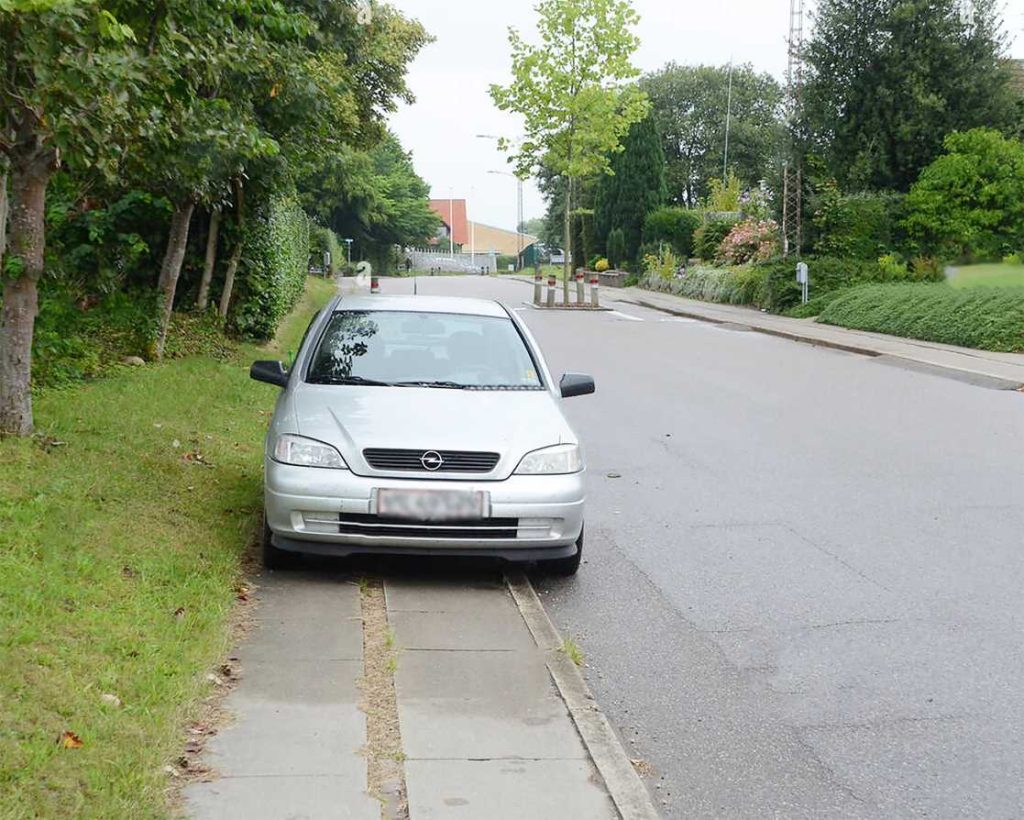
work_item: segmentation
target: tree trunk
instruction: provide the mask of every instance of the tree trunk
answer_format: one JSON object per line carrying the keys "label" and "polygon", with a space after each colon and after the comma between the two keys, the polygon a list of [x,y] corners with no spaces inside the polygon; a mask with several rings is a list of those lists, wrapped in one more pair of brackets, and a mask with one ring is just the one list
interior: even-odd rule
{"label": "tree trunk", "polygon": [[244,207],[244,194],[241,180],[235,178],[233,185],[235,196],[235,203],[237,234],[236,241],[226,271],[224,285],[219,306],[219,312],[222,318],[227,317],[233,290],[234,281],[240,262],[244,244],[244,226],[245,222]]}
{"label": "tree trunk", "polygon": [[33,427],[31,392],[31,352],[35,318],[38,306],[37,283],[44,270],[45,224],[45,197],[48,184],[56,165],[56,152],[33,146],[17,152],[12,158],[10,170],[11,197],[10,206],[10,254],[20,260],[20,271],[16,277],[6,279],[4,286],[4,301],[0,319],[0,434],[31,435]]}
{"label": "tree trunk", "polygon": [[172,215],[167,245],[160,272],[159,287],[162,293],[159,330],[155,353],[157,358],[161,358],[163,354],[172,313],[176,288],[186,249],[190,222],[196,203],[194,197],[190,196],[181,202],[175,204]]}
{"label": "tree trunk", "polygon": [[569,306],[569,284],[575,260],[571,260],[572,252],[572,228],[571,224],[573,181],[571,177],[567,177],[567,185],[564,220],[564,232],[565,244],[563,269],[563,297],[565,306]]}
{"label": "tree trunk", "polygon": [[3,257],[6,252],[7,238],[8,200],[7,185],[8,175],[6,167],[0,175],[0,271],[2,271],[2,263]]}
{"label": "tree trunk", "polygon": [[197,308],[201,311],[205,311],[208,304],[209,289],[215,265],[220,224],[222,213],[219,207],[211,211],[207,241],[205,261],[197,301]]}

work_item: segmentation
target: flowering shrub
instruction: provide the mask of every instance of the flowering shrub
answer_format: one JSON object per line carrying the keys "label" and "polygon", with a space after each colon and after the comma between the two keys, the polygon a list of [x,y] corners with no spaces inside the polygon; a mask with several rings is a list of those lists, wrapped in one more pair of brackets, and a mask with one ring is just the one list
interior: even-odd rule
{"label": "flowering shrub", "polygon": [[607,259],[602,257],[603,258],[598,258],[594,265],[594,270],[598,272],[606,272],[609,268],[609,263]]}
{"label": "flowering shrub", "polygon": [[657,254],[646,254],[643,260],[645,273],[669,281],[676,273],[679,267],[679,259],[669,247],[663,245]]}
{"label": "flowering shrub", "polygon": [[730,264],[742,264],[750,262],[763,262],[777,255],[779,251],[778,232],[780,227],[771,219],[762,220],[749,219],[735,225],[719,245],[718,255],[721,260]]}

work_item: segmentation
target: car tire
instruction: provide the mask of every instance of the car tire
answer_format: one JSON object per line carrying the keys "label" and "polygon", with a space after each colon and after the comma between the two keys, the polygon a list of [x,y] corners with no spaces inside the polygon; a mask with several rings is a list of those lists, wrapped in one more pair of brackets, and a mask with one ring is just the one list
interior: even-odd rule
{"label": "car tire", "polygon": [[584,543],[584,531],[582,527],[576,543],[576,550],[575,554],[565,558],[543,560],[538,562],[538,571],[545,575],[559,577],[570,577],[576,574],[580,566]]}
{"label": "car tire", "polygon": [[266,515],[264,514],[262,523],[261,550],[262,563],[264,568],[270,570],[284,570],[295,566],[298,556],[294,553],[277,548],[272,542],[272,532],[266,521]]}

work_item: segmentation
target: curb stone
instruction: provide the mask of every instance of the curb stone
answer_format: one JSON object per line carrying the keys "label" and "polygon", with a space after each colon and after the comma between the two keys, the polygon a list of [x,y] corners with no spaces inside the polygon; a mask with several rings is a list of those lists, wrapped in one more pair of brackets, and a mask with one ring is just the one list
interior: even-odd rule
{"label": "curb stone", "polygon": [[645,787],[607,719],[600,710],[579,669],[561,650],[562,640],[529,581],[522,572],[506,574],[506,584],[538,647],[544,652],[546,666],[569,712],[589,755],[602,778],[616,808],[623,820],[657,820],[659,816]]}

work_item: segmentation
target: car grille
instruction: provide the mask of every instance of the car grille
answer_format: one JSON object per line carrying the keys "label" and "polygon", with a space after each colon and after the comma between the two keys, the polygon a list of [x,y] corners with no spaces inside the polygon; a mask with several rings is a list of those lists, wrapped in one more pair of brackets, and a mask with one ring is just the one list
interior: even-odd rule
{"label": "car grille", "polygon": [[[364,458],[373,469],[385,471],[482,473],[493,471],[501,455],[493,452],[405,449],[368,448],[363,450]],[[435,453],[441,456],[442,464],[437,470],[427,470],[421,460],[425,453]]]}
{"label": "car grille", "polygon": [[340,513],[338,517],[338,534],[360,535],[374,537],[425,538],[441,539],[516,539],[519,525],[519,518],[486,518],[463,521],[459,520],[439,521],[418,521],[360,513]]}

